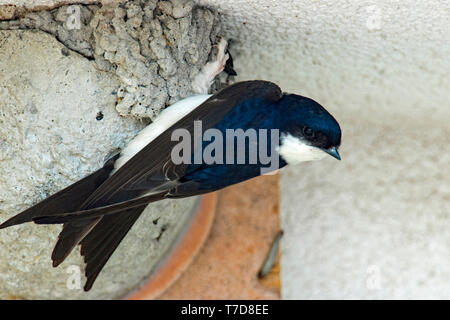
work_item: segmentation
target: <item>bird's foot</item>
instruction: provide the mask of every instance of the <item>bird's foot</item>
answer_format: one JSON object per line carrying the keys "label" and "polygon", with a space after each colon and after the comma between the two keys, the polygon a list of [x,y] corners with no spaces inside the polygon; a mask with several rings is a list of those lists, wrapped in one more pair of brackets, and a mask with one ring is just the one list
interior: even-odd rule
{"label": "bird's foot", "polygon": [[192,83],[192,88],[195,93],[200,94],[207,94],[209,89],[215,77],[223,71],[229,56],[226,52],[227,50],[228,42],[224,38],[220,38],[219,42],[216,44],[217,50],[217,54],[216,59],[212,61],[207,63],[202,69],[199,74],[195,77]]}

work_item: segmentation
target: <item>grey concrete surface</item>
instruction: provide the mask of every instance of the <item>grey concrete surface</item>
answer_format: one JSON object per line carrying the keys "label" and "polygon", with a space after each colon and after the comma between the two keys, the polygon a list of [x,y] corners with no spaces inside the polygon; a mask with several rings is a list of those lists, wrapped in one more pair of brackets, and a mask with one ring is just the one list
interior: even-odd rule
{"label": "grey concrete surface", "polygon": [[[213,11],[195,6],[192,1],[181,1],[133,0],[131,1],[104,1],[102,5],[63,5],[51,10],[29,11],[14,20],[0,21],[0,30],[21,29],[38,29],[53,35],[68,48],[77,52],[89,59],[94,59],[98,68],[116,74],[121,84],[116,93],[117,101],[116,108],[120,115],[153,119],[164,107],[192,94],[191,82],[208,60],[220,28],[216,15]],[[215,90],[218,84],[214,84],[210,90]],[[34,8],[28,5],[29,10]]]}
{"label": "grey concrete surface", "polygon": [[[120,85],[119,79],[113,74],[98,70],[93,63],[77,53],[68,49],[49,35],[41,31],[16,31],[0,31],[0,218],[2,222],[35,203],[94,171],[102,165],[105,157],[112,150],[123,147],[144,125],[141,121],[120,117],[115,110],[115,92]],[[161,202],[150,206],[136,224],[112,257],[89,293],[85,293],[81,290],[84,280],[82,259],[77,248],[59,268],[52,268],[50,256],[61,226],[41,226],[25,224],[0,231],[0,299],[16,298],[35,299],[81,298],[114,298],[122,296],[138,286],[164,254],[183,226],[194,203],[194,199]]]}
{"label": "grey concrete surface", "polygon": [[296,1],[199,0],[220,13],[224,35],[233,40],[231,49],[239,79],[266,79],[278,83],[283,90],[311,97],[326,107],[341,123],[343,134],[340,163],[332,158],[284,169],[281,173],[281,222],[285,232],[281,257],[282,297],[286,299],[308,298],[450,298],[448,257],[450,253],[450,156],[448,149],[450,138],[450,23],[450,3],[436,0],[426,2],[381,0],[377,1]]}

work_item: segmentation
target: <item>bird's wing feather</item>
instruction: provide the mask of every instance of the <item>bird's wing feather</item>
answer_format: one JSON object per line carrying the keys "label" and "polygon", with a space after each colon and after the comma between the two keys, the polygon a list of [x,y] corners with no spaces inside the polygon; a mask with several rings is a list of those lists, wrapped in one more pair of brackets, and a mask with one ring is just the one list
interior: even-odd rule
{"label": "bird's wing feather", "polygon": [[106,161],[103,167],[86,177],[80,180],[29,208],[11,218],[0,225],[0,229],[19,224],[32,221],[32,220],[41,216],[56,214],[63,212],[70,212],[79,210],[82,204],[109,176],[114,167],[114,161],[118,158],[118,154]]}
{"label": "bird's wing feather", "polygon": [[63,228],[59,235],[51,256],[53,267],[56,267],[63,262],[70,253],[79,243],[93,228],[100,221],[101,217],[96,218],[79,220],[67,222],[63,224]]}
{"label": "bird's wing feather", "polygon": [[87,278],[84,288],[85,291],[90,290],[98,275],[115,250],[136,221],[139,217],[147,205],[142,206],[126,210],[119,214],[106,216],[102,217],[101,219],[89,233],[80,243],[81,247],[80,253],[84,258],[86,265],[85,270],[85,274]]}
{"label": "bird's wing feather", "polygon": [[[270,102],[278,101],[282,95],[280,88],[271,82],[259,81],[246,81],[237,83],[226,88],[211,97],[198,107],[156,138],[133,157],[91,194],[82,207],[87,208],[99,207],[116,202],[126,201],[130,199],[130,190],[138,189],[142,191],[146,186],[146,181],[154,182],[168,175],[182,176],[187,164],[174,165],[170,158],[172,149],[179,142],[170,140],[173,129],[183,128],[193,133],[195,120],[201,120],[203,130],[213,127],[232,109],[243,102],[255,99]],[[160,183],[168,182],[165,180]]]}
{"label": "bird's wing feather", "polygon": [[67,213],[56,213],[38,217],[32,220],[38,224],[58,224],[65,223],[77,220],[90,220],[94,218],[120,213],[127,209],[134,208],[164,199],[165,199],[168,193],[167,191],[134,198],[123,202],[119,202],[108,205],[75,211]]}

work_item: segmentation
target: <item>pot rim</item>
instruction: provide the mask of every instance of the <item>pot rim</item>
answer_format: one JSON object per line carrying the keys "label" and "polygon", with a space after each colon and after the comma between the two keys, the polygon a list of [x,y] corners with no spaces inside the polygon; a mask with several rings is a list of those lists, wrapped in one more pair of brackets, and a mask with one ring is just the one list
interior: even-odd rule
{"label": "pot rim", "polygon": [[157,298],[160,295],[174,283],[188,267],[200,250],[208,236],[214,219],[217,200],[217,193],[213,192],[200,197],[195,210],[188,223],[168,252],[155,269],[144,282],[141,287],[125,296],[124,299],[131,300],[148,300]]}

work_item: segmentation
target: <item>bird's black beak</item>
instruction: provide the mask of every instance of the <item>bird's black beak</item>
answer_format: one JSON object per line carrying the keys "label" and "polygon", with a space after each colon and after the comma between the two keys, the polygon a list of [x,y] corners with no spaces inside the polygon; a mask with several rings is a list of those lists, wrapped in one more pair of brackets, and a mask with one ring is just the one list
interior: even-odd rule
{"label": "bird's black beak", "polygon": [[330,155],[338,160],[341,160],[341,158],[336,147],[332,147],[328,149],[321,149],[321,150]]}

